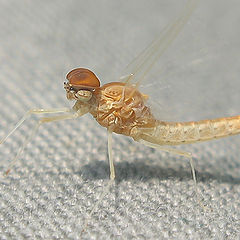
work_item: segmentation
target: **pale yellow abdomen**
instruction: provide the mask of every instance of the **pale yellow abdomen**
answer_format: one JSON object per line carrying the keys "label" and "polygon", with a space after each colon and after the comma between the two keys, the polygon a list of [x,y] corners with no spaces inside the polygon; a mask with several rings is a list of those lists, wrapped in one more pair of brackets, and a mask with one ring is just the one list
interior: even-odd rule
{"label": "pale yellow abdomen", "polygon": [[240,133],[240,116],[234,116],[236,117],[217,118],[219,119],[184,122],[170,122],[156,121],[155,126],[151,128],[138,128],[138,139],[142,139],[149,142],[156,144],[163,145],[174,145],[194,143],[196,142],[212,140],[238,134]]}

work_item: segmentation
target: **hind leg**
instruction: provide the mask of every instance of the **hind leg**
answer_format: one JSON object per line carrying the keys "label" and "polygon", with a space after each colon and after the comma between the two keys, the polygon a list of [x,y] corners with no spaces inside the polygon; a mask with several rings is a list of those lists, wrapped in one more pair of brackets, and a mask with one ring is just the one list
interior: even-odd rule
{"label": "hind leg", "polygon": [[189,162],[191,167],[192,175],[194,181],[195,187],[197,183],[196,179],[196,175],[193,161],[192,154],[189,152],[178,150],[180,149],[170,148],[164,147],[156,144],[150,143],[141,139],[141,140],[138,141],[146,146],[157,149],[167,152],[177,155],[183,156],[189,159]]}

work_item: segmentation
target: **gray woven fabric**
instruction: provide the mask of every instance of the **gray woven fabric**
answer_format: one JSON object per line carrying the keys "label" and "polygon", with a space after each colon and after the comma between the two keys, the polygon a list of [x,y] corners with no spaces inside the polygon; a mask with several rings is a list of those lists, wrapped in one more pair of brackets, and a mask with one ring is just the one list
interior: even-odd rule
{"label": "gray woven fabric", "polygon": [[[100,204],[89,221],[87,229],[80,237],[85,220],[108,181],[109,169],[107,159],[107,137],[106,130],[99,126],[91,116],[85,116],[80,119],[43,125],[23,154],[7,178],[1,177],[0,184],[0,239],[82,239],[151,239],[240,239],[240,138],[236,136],[221,140],[181,147],[180,148],[193,153],[198,177],[198,186],[207,207],[204,211],[194,196],[194,187],[187,159],[157,151],[135,143],[129,138],[115,135],[113,148],[116,171],[116,183]],[[28,109],[35,107],[42,107],[46,108],[71,106],[65,98],[63,83],[66,73],[75,67],[87,67],[94,70],[100,79],[114,79],[129,62],[156,37],[162,28],[177,15],[185,2],[176,0],[166,1],[114,1],[110,0],[98,1],[53,1],[1,0],[0,7],[0,138],[7,133]],[[211,107],[211,111],[239,114],[239,95],[236,89],[240,89],[239,71],[240,35],[239,28],[240,2],[236,0],[226,1],[202,1],[193,16],[187,29],[182,32],[181,37],[188,33],[189,38],[185,45],[185,51],[197,38],[202,43],[231,42],[227,48],[232,53],[228,55],[218,49],[215,53],[221,60],[221,67],[210,69],[208,78],[212,85],[220,88],[219,94],[213,94],[215,101],[218,97],[222,104],[212,104],[202,89],[204,81],[197,81],[197,86],[187,95],[190,99],[199,94],[203,110]],[[14,156],[36,122],[36,116],[28,120],[0,148],[1,172],[5,171],[7,165]],[[186,76],[179,74],[179,81],[185,81]],[[187,109],[180,109],[181,114],[187,114]],[[216,72],[223,78],[214,78]],[[236,71],[229,74],[228,68]],[[193,100],[191,106],[197,105]]]}

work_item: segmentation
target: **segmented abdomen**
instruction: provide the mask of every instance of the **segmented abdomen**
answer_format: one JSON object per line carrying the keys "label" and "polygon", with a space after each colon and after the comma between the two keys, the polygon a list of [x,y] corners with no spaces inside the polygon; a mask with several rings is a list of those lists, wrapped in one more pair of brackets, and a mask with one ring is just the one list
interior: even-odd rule
{"label": "segmented abdomen", "polygon": [[170,145],[187,144],[191,143],[216,139],[233,135],[240,133],[240,116],[234,116],[236,117],[217,118],[219,119],[184,122],[170,122],[156,121],[155,126],[149,129],[139,129],[138,135],[138,139],[142,139],[149,142],[162,145]]}

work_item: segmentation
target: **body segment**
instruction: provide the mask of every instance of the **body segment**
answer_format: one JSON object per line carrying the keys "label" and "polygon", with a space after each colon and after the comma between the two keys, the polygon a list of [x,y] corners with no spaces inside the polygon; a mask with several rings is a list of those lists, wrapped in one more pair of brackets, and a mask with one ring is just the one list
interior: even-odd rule
{"label": "body segment", "polygon": [[[94,92],[93,97],[89,105],[89,111],[102,127],[106,127],[109,131],[132,137],[134,140],[138,141],[141,139],[159,145],[172,145],[187,144],[221,138],[240,133],[240,116],[213,119],[211,120],[205,120],[185,122],[166,122],[156,119],[152,113],[150,107],[146,105],[146,95],[139,92],[135,86],[117,82],[112,82],[99,88]],[[83,103],[77,103],[75,105],[77,110],[83,107]]]}
{"label": "body segment", "polygon": [[240,116],[234,116],[236,117],[217,118],[219,119],[184,122],[167,122],[157,121],[154,127],[150,129],[138,129],[139,133],[139,138],[152,143],[162,145],[171,145],[188,144],[198,142],[211,140],[225,137],[238,134],[240,133]]}

